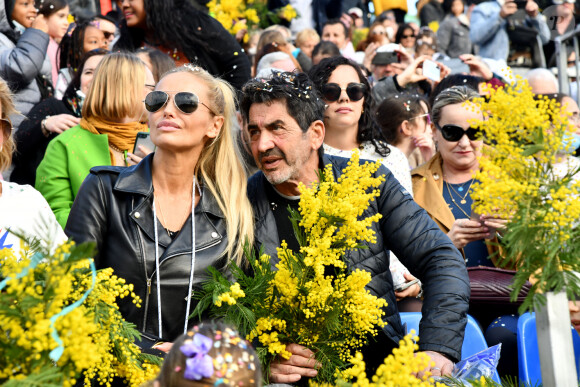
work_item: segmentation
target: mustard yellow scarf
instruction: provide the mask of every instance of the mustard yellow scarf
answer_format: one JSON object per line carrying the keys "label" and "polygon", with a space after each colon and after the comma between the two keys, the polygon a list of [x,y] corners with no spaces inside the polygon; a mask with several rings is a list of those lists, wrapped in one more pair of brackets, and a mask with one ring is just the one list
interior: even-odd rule
{"label": "mustard yellow scarf", "polygon": [[114,158],[112,148],[124,152],[125,150],[132,153],[137,133],[140,132],[148,132],[148,125],[140,122],[118,123],[94,117],[87,118],[89,119],[82,118],[80,124],[83,129],[95,134],[107,134],[110,148],[109,148],[112,165],[114,162]]}

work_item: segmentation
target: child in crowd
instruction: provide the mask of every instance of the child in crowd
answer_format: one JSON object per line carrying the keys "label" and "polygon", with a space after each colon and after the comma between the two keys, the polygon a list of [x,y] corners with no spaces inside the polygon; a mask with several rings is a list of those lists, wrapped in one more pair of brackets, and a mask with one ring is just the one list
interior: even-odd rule
{"label": "child in crowd", "polygon": [[55,87],[55,98],[61,99],[71,80],[74,73],[77,69],[84,54],[92,50],[100,48],[107,49],[108,43],[102,30],[98,29],[99,23],[94,20],[90,20],[76,24],[71,24],[67,33],[62,39],[59,46],[59,65],[60,69]]}
{"label": "child in crowd", "polygon": [[240,337],[238,332],[220,322],[202,323],[180,337],[174,342],[171,350],[166,357],[159,375],[149,386],[159,387],[204,386],[262,386],[262,375],[260,363],[256,354],[250,343]]}
{"label": "child in crowd", "polygon": [[48,34],[50,38],[47,51],[47,55],[50,61],[52,70],[52,75],[51,82],[55,85],[58,77],[58,62],[57,57],[59,44],[68,29],[69,23],[69,6],[66,0],[36,0],[36,5],[39,10],[39,14],[44,15],[45,18],[48,25]]}
{"label": "child in crowd", "polygon": [[0,76],[9,86],[14,95],[15,108],[23,115],[14,114],[11,118],[15,129],[19,127],[21,122],[32,107],[42,99],[48,97],[52,91],[52,86],[50,80],[50,63],[46,56],[49,40],[48,27],[45,17],[37,12],[33,1],[19,0],[6,0],[0,3]]}

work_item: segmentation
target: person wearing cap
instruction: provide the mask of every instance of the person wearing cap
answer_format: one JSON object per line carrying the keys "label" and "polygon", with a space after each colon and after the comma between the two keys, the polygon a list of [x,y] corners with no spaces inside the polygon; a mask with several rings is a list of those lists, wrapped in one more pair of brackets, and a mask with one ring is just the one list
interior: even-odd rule
{"label": "person wearing cap", "polygon": [[360,8],[356,7],[355,7],[348,9],[347,14],[351,17],[352,21],[352,26],[357,29],[363,28],[364,26],[363,12]]}

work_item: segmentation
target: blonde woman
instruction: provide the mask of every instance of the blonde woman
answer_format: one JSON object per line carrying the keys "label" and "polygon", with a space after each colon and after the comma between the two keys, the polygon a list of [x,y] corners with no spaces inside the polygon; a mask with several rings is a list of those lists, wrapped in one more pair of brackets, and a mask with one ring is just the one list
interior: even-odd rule
{"label": "blonde woman", "polygon": [[[67,239],[57,222],[48,204],[41,194],[29,185],[21,185],[14,183],[0,180],[0,249],[11,249],[17,256],[21,256],[21,240],[15,233],[30,238],[36,238],[51,243],[52,246]],[[12,124],[8,117],[17,114],[10,90],[5,82],[0,78],[0,174],[10,166],[14,150],[13,129]]]}
{"label": "blonde woman", "polygon": [[224,272],[231,260],[242,263],[244,241],[253,241],[253,215],[246,194],[246,178],[232,134],[235,115],[234,91],[229,84],[215,78],[201,68],[188,65],[172,70],[161,79],[154,91],[145,96],[145,105],[148,111],[152,140],[157,149],[136,166],[128,168],[101,167],[92,169],[74,203],[65,232],[77,242],[94,241],[97,245],[96,263],[98,268],[113,267],[116,274],[135,286],[135,292],[143,301],[141,309],[130,303],[120,305],[122,314],[150,339],[149,344],[158,341],[172,342],[194,324],[187,319],[196,305],[190,296],[198,290],[207,278],[207,267],[213,267]]}
{"label": "blonde woman", "polygon": [[82,118],[80,124],[59,135],[49,144],[45,155],[37,170],[35,186],[47,200],[61,225],[65,227],[72,204],[83,181],[93,166],[129,166],[141,160],[130,153],[133,149],[137,133],[147,131],[146,114],[142,102],[146,94],[154,88],[155,83],[152,73],[139,58],[131,54],[116,52],[105,56],[97,68],[82,109]]}

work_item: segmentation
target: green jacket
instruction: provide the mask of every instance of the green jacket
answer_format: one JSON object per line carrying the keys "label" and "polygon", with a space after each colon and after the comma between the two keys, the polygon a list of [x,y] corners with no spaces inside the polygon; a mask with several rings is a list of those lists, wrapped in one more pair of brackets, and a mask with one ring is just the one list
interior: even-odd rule
{"label": "green jacket", "polygon": [[35,187],[45,197],[61,226],[65,228],[73,202],[80,187],[92,167],[99,166],[112,166],[107,134],[94,134],[77,125],[59,135],[49,143],[44,157],[37,170]]}

